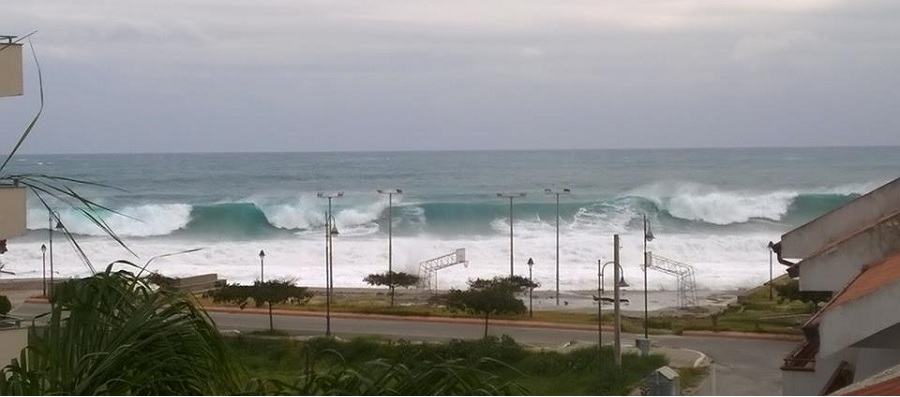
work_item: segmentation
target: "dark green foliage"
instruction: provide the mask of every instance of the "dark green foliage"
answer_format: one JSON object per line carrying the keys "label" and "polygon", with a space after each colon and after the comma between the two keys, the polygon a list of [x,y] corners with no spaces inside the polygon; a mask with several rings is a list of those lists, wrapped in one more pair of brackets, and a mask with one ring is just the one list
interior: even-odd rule
{"label": "dark green foliage", "polygon": [[408,288],[419,283],[419,276],[410,274],[403,272],[391,272],[371,274],[366,277],[362,280],[370,285],[379,286],[386,286],[390,288],[401,287]]}
{"label": "dark green foliage", "polygon": [[526,308],[523,302],[514,296],[530,288],[536,288],[538,284],[533,283],[526,278],[518,276],[510,277],[496,277],[492,279],[478,279],[469,281],[469,290],[464,290],[451,289],[447,294],[439,298],[450,310],[466,312],[472,314],[483,315],[485,319],[484,337],[488,336],[488,323],[490,315],[511,314],[520,314],[525,312]]}
{"label": "dark green foliage", "polygon": [[[482,385],[478,387],[499,394],[530,392],[537,395],[598,394],[623,395],[647,374],[666,363],[665,358],[658,355],[643,357],[633,354],[624,354],[622,370],[615,368],[612,349],[604,348],[600,359],[596,347],[583,348],[566,353],[527,350],[507,336],[500,338],[492,336],[484,339],[470,341],[456,340],[445,343],[419,343],[363,338],[343,342],[328,338],[317,338],[302,342],[283,340],[263,340],[247,338],[233,338],[228,342],[256,376],[270,377],[274,374],[277,382],[256,382],[256,387],[265,387],[266,393],[321,393],[322,389],[316,389],[316,377],[327,379],[342,379],[336,391],[324,394],[386,394],[384,389],[352,388],[362,379],[371,379],[371,373],[379,373],[378,365],[390,366],[413,372],[428,371],[430,365],[443,365],[444,376],[454,376],[461,371],[468,376],[480,373],[480,381],[471,380],[470,385],[485,382],[494,385],[492,389]],[[441,383],[435,378],[424,384],[416,384],[415,389],[405,389],[404,393],[423,395],[459,393],[441,388]],[[351,371],[357,371],[359,379],[352,379]],[[414,379],[430,379],[425,375],[418,375]],[[470,388],[465,394],[480,394]]]}
{"label": "dark green foliage", "polygon": [[111,266],[103,272],[87,278],[60,284],[56,288],[47,326],[29,328],[29,344],[19,358],[0,370],[0,395],[147,395],[196,395],[232,394],[240,391],[240,374],[220,335],[206,313],[196,307],[188,295],[169,290],[155,290],[144,280],[126,271],[113,271]]}
{"label": "dark green foliage", "polygon": [[775,285],[775,288],[779,296],[783,299],[800,301],[808,304],[812,306],[812,311],[814,312],[818,306],[818,304],[830,300],[832,296],[832,292],[828,291],[799,291],[799,280],[793,279],[783,284]]}
{"label": "dark green foliage", "polygon": [[419,283],[420,278],[419,276],[406,273],[389,271],[390,272],[375,274],[370,274],[362,280],[370,285],[386,286],[390,289],[391,295],[391,305],[393,308],[394,302],[394,291],[397,286],[407,288],[415,285]]}
{"label": "dark green foliage", "polygon": [[268,311],[270,323],[270,330],[274,332],[273,316],[272,311],[273,305],[291,302],[299,306],[308,302],[312,295],[306,287],[299,287],[295,285],[293,280],[272,280],[263,282],[257,281],[251,286],[247,286],[236,284],[227,284],[219,289],[208,292],[203,296],[212,297],[214,303],[226,302],[238,304],[242,310],[252,300],[256,307],[268,306]]}
{"label": "dark green foliage", "polygon": [[10,312],[12,308],[12,306],[10,300],[4,295],[0,295],[0,315],[4,315]]}
{"label": "dark green foliage", "polygon": [[[523,395],[523,389],[515,383],[503,382],[495,375],[452,360],[437,362],[422,361],[410,364],[399,364],[380,359],[358,364],[346,363],[332,366],[326,369],[303,373],[292,381],[258,380],[252,382],[246,393],[264,395],[365,395],[369,396],[386,395]],[[494,361],[485,357],[484,361]]]}

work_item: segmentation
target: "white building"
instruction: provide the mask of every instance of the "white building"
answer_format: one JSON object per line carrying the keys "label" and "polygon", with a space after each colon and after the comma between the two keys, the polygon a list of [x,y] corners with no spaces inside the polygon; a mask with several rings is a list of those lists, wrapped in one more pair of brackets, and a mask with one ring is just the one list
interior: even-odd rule
{"label": "white building", "polygon": [[[0,185],[0,254],[6,251],[5,243],[7,239],[26,233],[26,194],[24,188],[6,185]],[[0,97],[23,95],[22,46],[11,42],[14,37],[6,36],[0,36]]]}
{"label": "white building", "polygon": [[800,289],[804,291],[833,291],[834,297],[803,326],[805,341],[787,356],[782,367],[784,395],[823,395],[878,374],[900,363],[900,254],[900,178],[891,182],[782,236],[781,241],[773,247],[781,262],[790,266],[787,272],[793,277],[798,277]]}

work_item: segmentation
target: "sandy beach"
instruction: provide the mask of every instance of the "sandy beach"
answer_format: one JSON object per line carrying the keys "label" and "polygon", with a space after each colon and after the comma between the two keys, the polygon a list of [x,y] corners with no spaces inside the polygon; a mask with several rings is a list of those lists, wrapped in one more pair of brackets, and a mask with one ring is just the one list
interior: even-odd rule
{"label": "sandy beach", "polygon": [[[697,292],[697,307],[688,309],[677,308],[677,291],[648,291],[648,307],[650,315],[699,314],[713,312],[724,309],[730,303],[735,301],[741,291],[714,291],[702,290]],[[597,304],[592,297],[596,296],[596,291],[563,291],[560,295],[560,305],[556,306],[555,291],[535,290],[533,297],[533,310],[548,311],[593,312],[597,311]],[[14,308],[30,297],[38,297],[42,294],[41,279],[0,279],[0,295],[7,295]],[[624,289],[621,292],[621,309],[624,316],[638,316],[644,312],[644,294],[642,290]],[[411,305],[426,304],[431,294],[428,290],[412,289],[397,289],[395,293],[397,305]],[[335,292],[336,296],[360,300],[370,297],[384,296],[389,292],[383,288],[335,288]],[[602,311],[613,310],[612,302],[604,301]],[[612,298],[612,291],[604,291],[603,298]],[[311,288],[313,292],[324,293],[324,288]],[[527,306],[529,300],[527,293],[521,297]],[[437,291],[442,293],[447,291]]]}

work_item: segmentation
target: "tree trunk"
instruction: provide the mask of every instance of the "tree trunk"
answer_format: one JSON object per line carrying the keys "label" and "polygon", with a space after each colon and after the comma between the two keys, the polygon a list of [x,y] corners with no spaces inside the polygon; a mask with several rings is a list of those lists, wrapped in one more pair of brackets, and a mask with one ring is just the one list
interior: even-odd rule
{"label": "tree trunk", "polygon": [[271,302],[267,302],[268,304],[268,308],[270,327],[270,331],[274,331],[273,319],[272,308],[272,304]]}
{"label": "tree trunk", "polygon": [[489,313],[485,313],[485,321],[484,336],[485,340],[488,336],[488,325]]}

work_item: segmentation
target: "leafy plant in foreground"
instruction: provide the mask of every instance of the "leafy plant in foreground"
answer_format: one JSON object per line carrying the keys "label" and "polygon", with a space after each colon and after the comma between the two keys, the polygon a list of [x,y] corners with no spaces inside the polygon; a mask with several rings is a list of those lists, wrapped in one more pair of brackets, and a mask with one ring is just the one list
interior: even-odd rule
{"label": "leafy plant in foreground", "polygon": [[0,370],[0,395],[42,395],[53,394],[76,395],[193,395],[232,394],[240,391],[240,372],[214,325],[205,312],[197,308],[189,296],[169,289],[157,289],[132,273],[125,271],[113,271],[111,264],[106,271],[87,278],[70,281],[59,286],[52,302],[48,325],[29,328],[29,344],[18,359]]}

